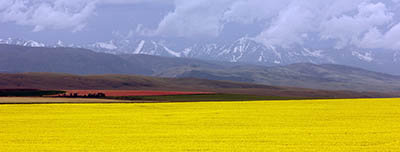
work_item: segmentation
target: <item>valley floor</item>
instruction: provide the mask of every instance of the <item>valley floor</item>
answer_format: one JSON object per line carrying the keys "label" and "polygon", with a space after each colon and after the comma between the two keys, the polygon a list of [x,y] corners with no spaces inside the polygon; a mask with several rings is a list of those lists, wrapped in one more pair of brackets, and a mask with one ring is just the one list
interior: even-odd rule
{"label": "valley floor", "polygon": [[[400,99],[338,99],[336,100],[294,100],[239,102],[206,102],[164,103],[106,104],[0,104],[0,151],[143,151],[334,151],[398,151],[400,147],[400,107]],[[40,100],[44,102],[45,98],[35,98],[31,100]]]}
{"label": "valley floor", "polygon": [[122,100],[108,99],[104,99],[84,98],[65,98],[45,97],[0,97],[0,105],[3,104],[43,104],[66,103],[64,104],[73,103],[131,103],[135,101]]}

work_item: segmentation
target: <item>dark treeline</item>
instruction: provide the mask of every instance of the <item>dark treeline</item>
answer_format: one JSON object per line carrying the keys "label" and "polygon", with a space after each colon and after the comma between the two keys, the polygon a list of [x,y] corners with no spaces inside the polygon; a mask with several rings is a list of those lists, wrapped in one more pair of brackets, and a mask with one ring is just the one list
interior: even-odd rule
{"label": "dark treeline", "polygon": [[65,91],[47,90],[29,89],[0,89],[0,96],[3,97],[25,97],[23,96],[30,97],[37,97],[44,96],[55,95],[65,93]]}
{"label": "dark treeline", "polygon": [[91,93],[83,95],[81,95],[77,93],[70,93],[68,94],[64,93],[64,94],[57,96],[60,97],[75,98],[102,98],[106,97],[106,94],[104,93],[93,93],[93,94]]}

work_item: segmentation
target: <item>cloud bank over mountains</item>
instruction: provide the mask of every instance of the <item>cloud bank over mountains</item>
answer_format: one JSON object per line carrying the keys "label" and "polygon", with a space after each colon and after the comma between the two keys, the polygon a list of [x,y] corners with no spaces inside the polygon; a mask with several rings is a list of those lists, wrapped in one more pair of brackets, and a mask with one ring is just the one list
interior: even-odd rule
{"label": "cloud bank over mountains", "polygon": [[[33,32],[44,32],[48,30],[70,30],[74,32],[83,32],[87,26],[90,18],[96,16],[99,7],[106,6],[120,7],[124,5],[139,5],[143,3],[152,3],[157,6],[167,4],[175,6],[167,13],[163,14],[157,25],[153,27],[140,26],[137,30],[137,34],[152,37],[168,37],[191,38],[195,37],[218,38],[228,23],[247,25],[258,24],[261,28],[257,34],[249,36],[266,45],[276,45],[287,47],[306,44],[310,41],[332,41],[332,47],[339,49],[355,46],[360,48],[377,49],[400,49],[400,0],[394,0],[277,0],[160,0],[0,0],[0,23],[12,23],[23,26],[31,26]],[[113,21],[112,17],[105,20]],[[247,29],[235,29],[239,31]],[[154,13],[158,13],[155,9]]]}
{"label": "cloud bank over mountains", "polygon": [[49,0],[32,0],[28,1],[24,0],[1,0],[0,3],[0,21],[5,22],[13,22],[18,25],[25,25],[34,27],[33,31],[38,32],[47,29],[63,29],[67,28],[76,31],[82,30],[85,27],[87,19],[94,14],[95,8],[95,1],[68,0],[57,0],[53,1]]}
{"label": "cloud bank over mountains", "polygon": [[268,45],[273,45],[290,46],[296,44],[303,44],[307,39],[336,40],[335,48],[341,48],[352,45],[364,48],[375,48],[398,49],[400,45],[396,44],[400,35],[399,30],[400,26],[399,21],[394,20],[398,1],[393,1],[345,0],[281,0],[277,1],[251,0],[220,0],[216,2],[208,0],[193,1],[181,0],[175,1],[176,9],[165,17],[160,23],[156,32],[158,34],[168,34],[172,36],[180,36],[189,37],[203,35],[214,36],[218,36],[226,23],[231,22],[237,22],[243,24],[263,23],[264,29],[253,38]]}
{"label": "cloud bank over mountains", "polygon": [[18,25],[25,25],[34,27],[33,31],[36,32],[41,31],[47,29],[72,29],[74,32],[82,30],[86,26],[88,19],[96,14],[96,8],[98,5],[127,4],[131,4],[145,2],[159,2],[155,0],[85,0],[0,0],[0,22],[13,22]]}

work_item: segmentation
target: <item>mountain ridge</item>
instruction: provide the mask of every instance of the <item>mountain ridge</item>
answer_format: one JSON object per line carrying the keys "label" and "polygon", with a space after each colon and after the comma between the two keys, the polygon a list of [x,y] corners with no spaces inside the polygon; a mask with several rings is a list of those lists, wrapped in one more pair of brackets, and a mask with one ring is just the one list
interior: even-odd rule
{"label": "mountain ridge", "polygon": [[[398,68],[400,65],[400,51],[390,50],[369,49],[355,48],[349,48],[337,49],[325,48],[318,45],[314,46],[302,46],[300,45],[288,47],[283,47],[271,45],[267,45],[247,37],[243,37],[234,41],[220,42],[202,42],[191,44],[182,44],[178,41],[170,40],[136,39],[123,39],[81,44],[65,44],[59,40],[54,44],[39,43],[48,47],[64,47],[66,46],[78,48],[84,48],[99,52],[107,53],[116,55],[127,54],[140,54],[161,56],[168,57],[193,58],[193,59],[210,60],[226,62],[231,62],[255,64],[266,66],[288,65],[296,63],[339,64],[367,69],[371,71],[374,71],[400,75],[400,71]],[[11,44],[25,44],[27,41],[20,40]],[[3,39],[0,43],[7,44]]]}
{"label": "mountain ridge", "polygon": [[396,92],[400,91],[400,76],[368,71],[360,68],[355,68],[342,65],[324,64],[321,65],[308,63],[285,65],[287,66],[265,66],[248,64],[214,61],[207,61],[187,58],[167,57],[144,55],[115,55],[104,53],[98,53],[86,49],[72,48],[38,48],[9,45],[0,45],[0,70],[4,73],[9,72],[13,73],[30,72],[55,72],[77,74],[131,74],[162,77],[177,78],[196,78],[214,80],[225,80],[276,86],[308,88],[327,90],[346,90],[361,91],[384,92]]}

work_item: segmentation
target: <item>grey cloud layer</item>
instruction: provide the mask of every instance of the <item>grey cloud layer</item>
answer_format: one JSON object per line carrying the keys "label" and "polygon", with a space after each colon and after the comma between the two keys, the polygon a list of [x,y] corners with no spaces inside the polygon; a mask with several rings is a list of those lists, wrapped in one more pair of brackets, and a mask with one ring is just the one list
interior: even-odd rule
{"label": "grey cloud layer", "polygon": [[92,15],[95,9],[95,1],[75,0],[32,0],[28,1],[24,0],[0,0],[0,22],[14,22],[19,25],[26,25],[34,27],[33,31],[40,31],[46,29],[61,29],[70,28],[75,31],[78,31],[85,27],[87,19]]}
{"label": "grey cloud layer", "polygon": [[81,30],[86,26],[88,18],[95,14],[96,6],[102,4],[128,4],[144,2],[161,2],[161,0],[0,0],[0,22],[13,22],[19,25],[25,25],[34,27],[33,31],[40,31],[46,29],[72,29],[73,31],[77,31]]}
{"label": "grey cloud layer", "polygon": [[202,36],[218,36],[226,23],[231,22],[236,22],[244,24],[253,24],[261,21],[265,26],[264,30],[253,38],[268,45],[274,45],[289,46],[295,44],[303,44],[307,39],[316,38],[309,35],[317,35],[317,38],[323,40],[336,40],[335,48],[342,48],[350,45],[354,45],[365,48],[376,48],[399,49],[397,42],[400,26],[399,21],[394,20],[393,16],[397,15],[394,11],[397,7],[398,0],[389,1],[385,0],[323,0],[275,0],[271,1],[259,0],[198,0],[194,1],[182,0],[175,0],[176,9],[167,15],[160,23],[155,33],[159,35],[164,35],[185,37]]}
{"label": "grey cloud layer", "polygon": [[86,27],[89,18],[96,14],[96,6],[101,5],[128,4],[139,3],[171,3],[176,7],[165,15],[156,28],[142,27],[138,28],[137,32],[143,35],[152,36],[177,37],[218,37],[227,23],[252,24],[262,24],[263,29],[258,34],[253,36],[254,39],[267,45],[291,46],[298,44],[303,44],[312,39],[323,41],[327,40],[336,42],[332,47],[339,48],[350,46],[356,46],[362,48],[373,48],[400,49],[400,23],[399,10],[400,0],[0,0],[0,22],[11,22],[21,25],[32,26],[34,31],[40,31],[48,29],[69,29],[73,31],[79,31]]}

